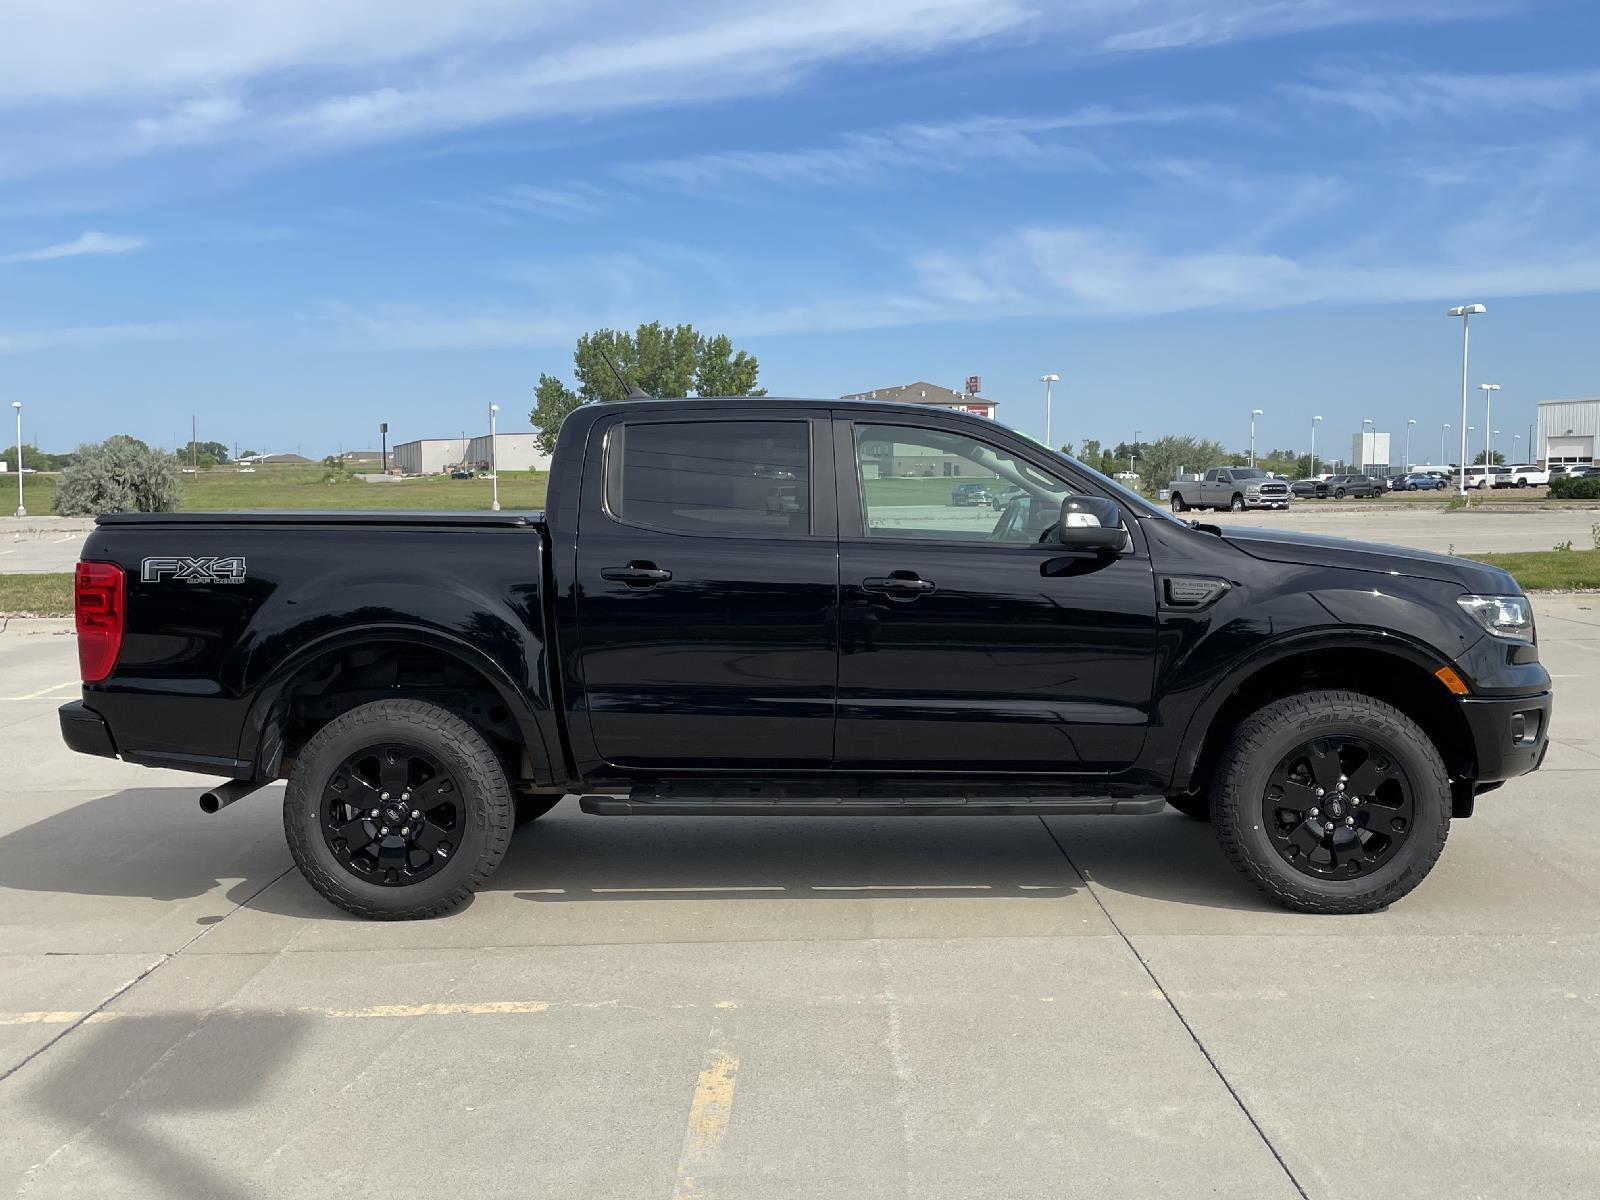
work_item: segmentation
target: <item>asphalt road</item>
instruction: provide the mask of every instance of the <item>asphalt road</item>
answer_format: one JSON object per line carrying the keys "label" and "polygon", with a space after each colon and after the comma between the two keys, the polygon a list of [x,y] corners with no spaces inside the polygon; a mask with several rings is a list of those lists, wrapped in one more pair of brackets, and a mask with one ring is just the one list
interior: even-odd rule
{"label": "asphalt road", "polygon": [[54,706],[75,694],[73,641],[63,622],[13,622],[0,638],[0,1196],[59,1197],[547,1196],[570,1200],[1060,1197],[1592,1197],[1600,1193],[1600,874],[1600,723],[1600,597],[1540,599],[1541,650],[1557,679],[1556,741],[1543,771],[1484,798],[1474,819],[1457,823],[1440,866],[1415,894],[1383,915],[1338,918],[1295,915],[1264,903],[1228,868],[1205,826],[1178,816],[1107,818],[696,819],[583,817],[569,801],[520,835],[490,887],[457,915],[423,924],[366,924],[327,908],[289,868],[275,787],[208,818],[194,804],[202,779],[68,754],[58,743]]}

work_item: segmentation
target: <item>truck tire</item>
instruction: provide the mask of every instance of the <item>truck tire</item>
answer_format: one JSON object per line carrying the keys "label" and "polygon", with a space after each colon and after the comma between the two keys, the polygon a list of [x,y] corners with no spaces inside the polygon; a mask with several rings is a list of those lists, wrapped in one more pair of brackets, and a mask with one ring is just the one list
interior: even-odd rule
{"label": "truck tire", "polygon": [[1346,493],[1344,488],[1337,488],[1334,493],[1334,498],[1341,500],[1345,498]]}
{"label": "truck tire", "polygon": [[1245,504],[1243,496],[1239,494],[1235,494],[1232,498],[1229,507],[1232,512],[1241,512],[1245,511]]}
{"label": "truck tire", "polygon": [[1189,506],[1184,500],[1180,493],[1174,492],[1171,495],[1170,506],[1172,511],[1176,513],[1182,513],[1189,511]]}
{"label": "truck tire", "polygon": [[519,793],[514,796],[515,826],[519,828],[536,820],[550,811],[564,798],[564,792],[552,795],[542,794]]}
{"label": "truck tire", "polygon": [[1262,891],[1285,907],[1316,913],[1365,913],[1380,910],[1408,894],[1430,872],[1448,838],[1452,789],[1439,753],[1423,731],[1399,710],[1374,698],[1350,691],[1322,690],[1292,695],[1267,704],[1238,725],[1213,778],[1211,810],[1219,841],[1231,862]]}
{"label": "truck tire", "polygon": [[445,709],[418,701],[391,699],[365,704],[336,717],[315,734],[297,756],[284,801],[284,826],[291,854],[306,880],[331,903],[359,916],[391,920],[436,917],[461,905],[496,870],[509,844],[514,814],[512,793],[499,758],[477,729]]}

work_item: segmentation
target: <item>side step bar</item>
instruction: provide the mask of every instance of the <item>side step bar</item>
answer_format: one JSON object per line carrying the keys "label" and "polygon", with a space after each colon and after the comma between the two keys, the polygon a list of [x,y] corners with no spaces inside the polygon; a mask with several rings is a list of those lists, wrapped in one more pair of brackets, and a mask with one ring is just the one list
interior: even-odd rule
{"label": "side step bar", "polygon": [[684,782],[634,788],[630,795],[589,794],[579,797],[582,812],[597,815],[713,816],[718,815],[836,816],[849,815],[1138,815],[1158,813],[1166,806],[1164,796],[1113,797],[991,792],[944,792],[892,784],[836,789],[847,794],[824,794],[815,789],[789,785],[727,784],[716,781]]}

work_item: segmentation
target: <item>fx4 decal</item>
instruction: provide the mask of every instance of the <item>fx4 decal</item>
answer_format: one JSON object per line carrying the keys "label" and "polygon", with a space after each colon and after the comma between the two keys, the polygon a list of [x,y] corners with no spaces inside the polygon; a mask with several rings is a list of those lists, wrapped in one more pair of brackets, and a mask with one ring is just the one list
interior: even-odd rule
{"label": "fx4 decal", "polygon": [[165,580],[202,584],[236,584],[244,582],[246,577],[246,561],[244,557],[174,557],[148,557],[142,560],[141,577],[144,582],[161,582]]}

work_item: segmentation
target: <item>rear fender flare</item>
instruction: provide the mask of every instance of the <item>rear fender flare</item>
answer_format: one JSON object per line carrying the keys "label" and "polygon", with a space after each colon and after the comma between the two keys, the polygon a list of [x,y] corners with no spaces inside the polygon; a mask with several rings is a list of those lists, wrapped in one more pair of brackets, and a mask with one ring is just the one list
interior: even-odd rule
{"label": "rear fender flare", "polygon": [[255,696],[240,736],[239,757],[254,763],[256,778],[275,778],[281,751],[282,698],[291,681],[323,656],[368,644],[402,641],[406,644],[431,648],[452,657],[481,676],[493,688],[514,719],[532,758],[537,780],[543,785],[567,774],[559,757],[551,758],[551,741],[544,727],[555,719],[548,706],[539,705],[509,676],[500,664],[465,640],[433,628],[402,623],[374,623],[325,634],[297,648],[255,686]]}

